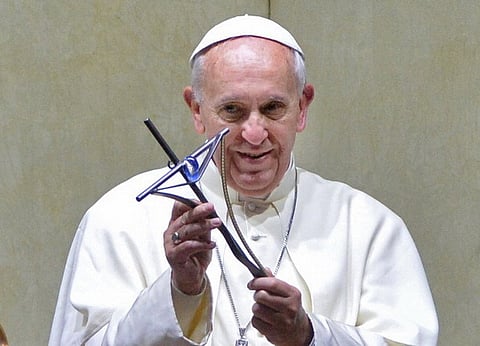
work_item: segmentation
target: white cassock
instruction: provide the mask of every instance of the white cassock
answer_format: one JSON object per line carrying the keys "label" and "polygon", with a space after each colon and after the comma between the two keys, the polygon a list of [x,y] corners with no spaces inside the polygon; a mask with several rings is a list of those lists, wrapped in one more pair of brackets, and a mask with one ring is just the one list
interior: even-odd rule
{"label": "white cassock", "polygon": [[[301,290],[304,309],[309,313],[315,333],[313,345],[381,345],[390,340],[409,345],[436,345],[439,324],[421,260],[411,237],[402,220],[387,208],[367,195],[344,184],[329,181],[295,166],[293,161],[281,184],[265,200],[247,199],[230,190],[230,196],[237,221],[246,239],[263,264],[274,270],[284,242],[294,203],[295,170],[297,174],[298,199],[285,253],[276,276]],[[213,230],[212,237],[216,242],[232,297],[228,295],[215,249],[207,273],[208,283],[204,293],[196,297],[185,296],[170,286],[170,269],[163,250],[163,231],[167,228],[173,201],[151,195],[139,204],[134,198],[167,170],[157,170],[138,175],[114,188],[89,209],[82,220],[72,245],[60,291],[51,333],[49,345],[167,345],[234,345],[239,336],[232,300],[241,327],[247,327],[248,345],[271,345],[249,323],[253,298],[245,284],[253,277],[233,256],[219,232]],[[219,174],[215,166],[211,163],[199,185],[231,232],[235,232],[228,217]],[[187,186],[174,190],[180,195],[194,197]]]}

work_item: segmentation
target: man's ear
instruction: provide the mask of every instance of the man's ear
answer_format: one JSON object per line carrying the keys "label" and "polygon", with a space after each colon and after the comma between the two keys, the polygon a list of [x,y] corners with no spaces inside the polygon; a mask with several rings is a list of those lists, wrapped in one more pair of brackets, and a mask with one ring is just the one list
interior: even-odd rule
{"label": "man's ear", "polygon": [[306,84],[303,91],[302,95],[300,99],[300,112],[297,121],[297,132],[301,132],[305,129],[307,121],[308,108],[311,102],[313,101],[314,97],[314,89],[313,85],[310,84]]}
{"label": "man's ear", "polygon": [[202,134],[205,133],[205,127],[201,119],[200,112],[200,105],[196,100],[191,86],[186,86],[183,93],[184,100],[189,108],[191,112],[195,130],[198,134]]}

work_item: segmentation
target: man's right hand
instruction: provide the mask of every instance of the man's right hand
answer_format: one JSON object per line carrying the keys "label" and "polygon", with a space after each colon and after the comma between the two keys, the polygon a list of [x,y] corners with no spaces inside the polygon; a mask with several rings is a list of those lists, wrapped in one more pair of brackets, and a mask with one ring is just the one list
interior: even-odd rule
{"label": "man's right hand", "polygon": [[200,204],[193,209],[179,202],[175,202],[172,211],[171,217],[168,228],[164,233],[164,246],[167,259],[172,269],[172,281],[174,286],[185,294],[193,295],[201,293],[204,284],[205,274],[207,268],[211,261],[212,255],[211,250],[215,247],[215,243],[211,241],[211,230],[220,226],[222,221],[218,218],[209,218],[214,211],[214,206],[210,203],[204,203]]}

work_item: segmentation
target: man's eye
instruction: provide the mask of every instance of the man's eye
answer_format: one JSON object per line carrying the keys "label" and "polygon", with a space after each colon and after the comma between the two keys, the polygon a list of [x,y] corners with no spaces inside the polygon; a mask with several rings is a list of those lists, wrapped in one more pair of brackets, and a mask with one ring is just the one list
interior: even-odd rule
{"label": "man's eye", "polygon": [[239,109],[240,108],[236,105],[226,105],[224,108],[224,110],[228,113],[237,113]]}
{"label": "man's eye", "polygon": [[232,121],[230,122],[236,121],[242,118],[245,112],[244,111],[240,106],[234,104],[230,104],[224,106],[220,109],[219,116],[223,119],[227,121]]}
{"label": "man's eye", "polygon": [[286,112],[286,105],[281,102],[275,101],[271,101],[273,102],[269,102],[263,106],[261,110],[263,115],[264,114],[268,117],[274,119],[278,119],[284,116]]}

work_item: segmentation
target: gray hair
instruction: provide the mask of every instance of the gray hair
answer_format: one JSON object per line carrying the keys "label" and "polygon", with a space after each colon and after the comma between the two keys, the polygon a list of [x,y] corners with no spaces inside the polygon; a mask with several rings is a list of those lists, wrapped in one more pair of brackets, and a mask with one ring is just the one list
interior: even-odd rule
{"label": "gray hair", "polygon": [[[203,101],[202,88],[202,82],[205,77],[205,54],[207,50],[198,54],[193,58],[192,62],[191,83],[193,92],[193,96],[196,101],[200,103]],[[297,83],[297,91],[299,96],[301,96],[303,92],[304,87],[306,83],[306,71],[305,62],[302,56],[298,51],[294,49],[290,49],[293,54],[294,71]]]}

